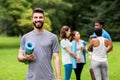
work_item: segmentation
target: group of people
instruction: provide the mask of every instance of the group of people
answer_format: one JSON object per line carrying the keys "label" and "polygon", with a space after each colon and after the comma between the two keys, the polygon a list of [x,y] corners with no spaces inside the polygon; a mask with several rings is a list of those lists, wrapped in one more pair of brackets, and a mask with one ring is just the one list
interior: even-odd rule
{"label": "group of people", "polygon": [[[28,68],[26,79],[27,80],[62,80],[61,72],[60,55],[59,57],[60,48],[61,48],[62,58],[62,62],[64,66],[64,80],[70,80],[70,77],[73,69],[72,66],[72,58],[75,58],[76,60],[76,67],[74,70],[76,76],[76,80],[80,80],[81,73],[86,62],[86,58],[85,54],[87,51],[91,52],[91,62],[90,69],[92,80],[109,80],[108,77],[108,70],[107,53],[111,51],[112,51],[113,46],[112,45],[112,41],[110,36],[103,28],[104,24],[101,20],[97,20],[95,23],[95,28],[93,36],[96,36],[90,40],[87,48],[86,43],[86,42],[80,38],[80,33],[77,31],[72,31],[72,34],[70,27],[66,25],[61,28],[60,33],[60,47],[59,49],[59,44],[58,40],[57,35],[54,34],[44,29],[43,24],[44,26],[45,19],[44,10],[40,8],[35,8],[33,11],[32,16],[32,20],[34,27],[34,29],[28,33],[24,35],[23,36],[21,40],[20,47],[18,55],[18,60],[21,62],[30,61]],[[24,52],[25,44],[28,41],[30,41],[34,43],[35,47],[33,53],[29,55],[25,55],[25,50]],[[75,53],[71,50],[72,44],[71,44],[74,40],[76,43],[76,53]],[[51,62],[52,58],[53,57],[54,64],[55,66],[56,76],[54,79],[54,75]]]}
{"label": "group of people", "polygon": [[[86,50],[86,46],[84,45],[84,41],[80,39],[80,33],[77,31],[73,31],[71,34],[71,30],[70,27],[66,26],[64,26],[61,28],[60,35],[61,39],[60,43],[62,52],[62,61],[64,66],[65,74],[65,79],[63,80],[70,80],[70,78],[72,70],[72,61],[71,56],[75,58],[76,58],[77,66],[78,67],[74,69],[76,77],[76,80],[80,80],[80,76],[85,63],[85,58],[83,57],[85,57],[83,53],[84,50]],[[72,41],[76,41],[76,53],[74,53],[71,49],[71,45],[72,47],[71,43]]]}

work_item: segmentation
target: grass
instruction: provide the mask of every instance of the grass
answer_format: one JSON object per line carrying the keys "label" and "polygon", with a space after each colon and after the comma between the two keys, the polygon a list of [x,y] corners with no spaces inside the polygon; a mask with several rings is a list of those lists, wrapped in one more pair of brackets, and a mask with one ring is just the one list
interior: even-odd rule
{"label": "grass", "polygon": [[25,80],[26,70],[27,66],[23,64],[18,62],[17,59],[18,48],[13,48],[15,49],[1,49],[0,52],[0,65],[1,63],[0,68],[0,80]]}
{"label": "grass", "polygon": [[0,49],[3,48],[14,48],[19,47],[20,38],[16,37],[0,37]]}
{"label": "grass", "polygon": [[108,61],[109,65],[109,74],[110,80],[120,80],[120,61],[119,63],[120,59],[119,57],[120,53],[120,50],[119,52],[120,46],[120,42],[114,42],[113,47],[114,45],[113,53],[112,51],[109,55]]}
{"label": "grass", "polygon": [[[22,63],[18,62],[17,58],[19,46],[20,38],[13,37],[7,38],[9,37],[0,37],[0,80],[25,80],[27,68],[27,65],[26,65]],[[113,44],[114,48],[112,52],[110,52],[108,57],[109,69],[108,67],[109,71],[109,80],[120,80],[120,76],[119,78],[120,72],[120,61],[119,63],[120,59],[119,57],[120,53],[119,49],[120,47],[120,42],[113,42]],[[90,62],[90,60],[89,60],[87,55],[87,63],[84,67],[83,71],[82,72],[81,80],[91,80],[89,72]],[[75,80],[75,75],[73,70],[71,77],[71,80]],[[62,63],[61,65],[62,72],[62,76],[64,79],[64,69]],[[61,53],[60,56],[61,58]]]}
{"label": "grass", "polygon": [[[119,62],[120,60],[119,56],[120,54],[119,50],[120,48],[120,42],[113,42],[113,48],[114,46],[112,53],[111,51],[108,55],[108,68],[109,76],[109,80],[120,80],[120,76],[119,78],[120,72],[119,73],[120,70],[120,66]],[[87,57],[87,63],[84,68],[83,70],[82,77],[81,75],[82,80],[91,80],[89,72],[90,62],[90,61]]]}

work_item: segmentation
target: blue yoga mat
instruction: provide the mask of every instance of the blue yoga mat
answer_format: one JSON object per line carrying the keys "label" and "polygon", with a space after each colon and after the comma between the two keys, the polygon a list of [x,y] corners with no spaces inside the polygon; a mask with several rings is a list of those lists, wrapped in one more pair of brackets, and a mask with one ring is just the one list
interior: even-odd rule
{"label": "blue yoga mat", "polygon": [[[27,55],[33,54],[32,53],[33,51],[35,46],[34,46],[33,42],[28,41],[28,42],[25,43],[25,48],[24,48],[26,56]],[[29,64],[30,61],[26,61],[23,63],[28,64]]]}
{"label": "blue yoga mat", "polygon": [[[72,41],[72,47],[71,48],[73,53],[76,54],[76,45],[77,47],[76,41]],[[76,60],[73,56],[72,58],[72,68],[75,69],[77,68]]]}
{"label": "blue yoga mat", "polygon": [[[86,50],[83,50],[83,52],[85,63],[86,65]],[[84,41],[82,42],[85,48],[86,46],[86,41],[82,40]]]}

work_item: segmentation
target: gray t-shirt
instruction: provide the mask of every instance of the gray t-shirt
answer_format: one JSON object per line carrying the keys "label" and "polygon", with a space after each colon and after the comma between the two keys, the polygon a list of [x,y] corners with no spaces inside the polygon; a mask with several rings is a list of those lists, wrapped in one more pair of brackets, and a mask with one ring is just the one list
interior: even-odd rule
{"label": "gray t-shirt", "polygon": [[34,61],[30,62],[28,70],[27,77],[26,79],[29,80],[54,80],[54,75],[51,62],[52,56],[52,54],[57,52],[58,54],[59,50],[59,46],[58,39],[56,35],[46,30],[42,33],[38,34],[33,31],[30,32],[24,35],[21,40],[20,49],[24,49],[25,43],[28,41],[30,41],[34,43],[35,45],[34,51],[33,51],[35,55],[35,57],[36,57]]}

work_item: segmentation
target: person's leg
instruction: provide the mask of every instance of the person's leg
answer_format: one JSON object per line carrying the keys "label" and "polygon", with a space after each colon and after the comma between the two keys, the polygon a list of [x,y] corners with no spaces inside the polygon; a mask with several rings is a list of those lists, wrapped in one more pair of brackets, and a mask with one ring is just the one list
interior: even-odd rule
{"label": "person's leg", "polygon": [[103,62],[102,65],[102,72],[101,70],[102,76],[102,80],[109,80],[108,75],[108,63],[107,62]]}
{"label": "person's leg", "polygon": [[77,63],[77,67],[78,68],[74,69],[76,77],[76,80],[80,80],[81,73],[84,65],[84,63],[79,63],[78,65]]}
{"label": "person's leg", "polygon": [[63,80],[70,80],[70,78],[72,70],[72,64],[66,64],[65,66],[64,64],[65,72],[65,79]]}
{"label": "person's leg", "polygon": [[81,64],[80,71],[80,80],[81,80],[81,75],[84,65],[84,63],[79,63]]}
{"label": "person's leg", "polygon": [[92,80],[95,80],[95,76],[93,71],[91,67],[90,69],[90,73],[91,77]]}
{"label": "person's leg", "polygon": [[98,61],[92,60],[91,61],[91,68],[93,71],[95,76],[95,80],[102,80],[101,75],[100,63]]}

